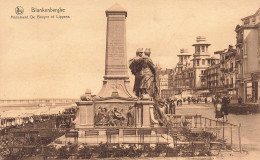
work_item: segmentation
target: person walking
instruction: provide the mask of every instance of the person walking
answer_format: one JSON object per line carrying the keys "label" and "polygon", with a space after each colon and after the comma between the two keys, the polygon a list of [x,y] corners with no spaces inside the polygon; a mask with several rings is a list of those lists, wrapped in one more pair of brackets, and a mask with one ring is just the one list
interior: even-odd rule
{"label": "person walking", "polygon": [[226,96],[224,96],[222,100],[222,111],[226,119],[226,121],[228,121],[228,117],[227,119],[228,113],[228,104],[230,103],[230,99]]}
{"label": "person walking", "polygon": [[220,96],[217,96],[214,104],[215,110],[215,118],[219,119],[217,118],[223,118],[222,105],[222,100]]}

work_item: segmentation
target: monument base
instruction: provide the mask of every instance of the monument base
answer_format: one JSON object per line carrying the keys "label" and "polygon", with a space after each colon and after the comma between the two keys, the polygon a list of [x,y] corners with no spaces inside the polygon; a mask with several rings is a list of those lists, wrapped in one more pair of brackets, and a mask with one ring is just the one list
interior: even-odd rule
{"label": "monument base", "polygon": [[159,123],[155,120],[153,110],[154,106],[154,102],[150,100],[144,99],[146,100],[142,100],[134,101],[135,100],[119,97],[109,97],[107,98],[101,98],[89,101],[82,101],[76,102],[79,108],[75,122],[76,123],[75,128],[79,130],[83,130],[87,128],[101,127],[122,127],[122,128],[126,127],[149,128]]}

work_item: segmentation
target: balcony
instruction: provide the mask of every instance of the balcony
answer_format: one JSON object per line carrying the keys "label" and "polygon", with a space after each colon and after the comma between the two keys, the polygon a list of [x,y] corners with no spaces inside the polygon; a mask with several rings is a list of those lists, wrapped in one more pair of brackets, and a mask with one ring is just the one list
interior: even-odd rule
{"label": "balcony", "polygon": [[225,69],[224,72],[227,73],[229,72],[229,69]]}
{"label": "balcony", "polygon": [[229,68],[229,72],[233,72],[233,68]]}
{"label": "balcony", "polygon": [[225,68],[220,68],[220,71],[223,72],[225,71]]}
{"label": "balcony", "polygon": [[243,59],[243,58],[242,54],[238,54],[237,56],[236,54],[236,60],[238,61]]}
{"label": "balcony", "polygon": [[243,79],[243,75],[241,74],[236,74],[236,80],[242,80]]}
{"label": "balcony", "polygon": [[237,75],[238,73],[238,68],[234,68],[236,69],[234,70]]}
{"label": "balcony", "polygon": [[226,86],[228,87],[226,88],[230,89],[234,89],[234,85],[232,84],[230,84]]}

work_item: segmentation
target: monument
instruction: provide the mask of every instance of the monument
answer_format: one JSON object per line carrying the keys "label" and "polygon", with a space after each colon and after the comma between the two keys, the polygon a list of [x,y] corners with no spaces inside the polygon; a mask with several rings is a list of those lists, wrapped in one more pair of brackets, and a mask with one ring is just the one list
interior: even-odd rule
{"label": "monument", "polygon": [[116,4],[106,11],[107,23],[105,63],[105,74],[102,88],[96,96],[91,96],[91,91],[87,90],[85,94],[81,97],[81,101],[76,102],[79,109],[77,115],[75,128],[80,131],[87,128],[100,127],[142,127],[140,128],[151,127],[152,123],[156,121],[153,116],[153,102],[150,97],[143,97],[143,99],[138,98],[133,92],[131,88],[128,74],[128,70],[126,46],[126,24],[127,11],[123,9],[120,5]]}

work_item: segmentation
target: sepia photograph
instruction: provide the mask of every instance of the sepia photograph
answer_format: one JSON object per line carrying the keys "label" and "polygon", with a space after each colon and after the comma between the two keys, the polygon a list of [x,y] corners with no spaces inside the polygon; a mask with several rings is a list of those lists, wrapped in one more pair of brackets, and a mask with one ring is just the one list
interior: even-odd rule
{"label": "sepia photograph", "polygon": [[100,159],[105,160],[119,159],[170,160],[260,160],[260,13],[260,0],[116,0],[12,0],[8,1],[0,0],[0,145],[0,160]]}

